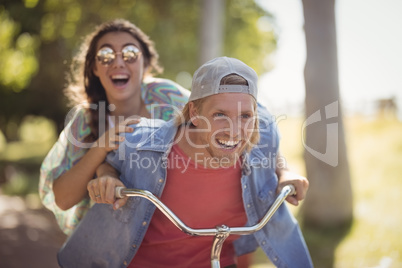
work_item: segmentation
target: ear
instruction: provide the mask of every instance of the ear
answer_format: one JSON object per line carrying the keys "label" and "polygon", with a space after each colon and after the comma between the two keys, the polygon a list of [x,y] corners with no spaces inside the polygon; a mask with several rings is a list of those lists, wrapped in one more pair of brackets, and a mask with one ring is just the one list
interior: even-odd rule
{"label": "ear", "polygon": [[199,122],[198,117],[198,112],[196,107],[195,109],[195,106],[193,102],[189,102],[189,114],[191,123],[195,126],[197,126]]}

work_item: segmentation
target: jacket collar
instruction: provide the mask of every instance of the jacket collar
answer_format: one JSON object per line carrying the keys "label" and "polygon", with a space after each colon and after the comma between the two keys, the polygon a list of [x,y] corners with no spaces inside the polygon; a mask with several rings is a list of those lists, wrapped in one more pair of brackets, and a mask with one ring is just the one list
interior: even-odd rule
{"label": "jacket collar", "polygon": [[173,145],[175,136],[177,132],[178,128],[175,124],[175,120],[173,119],[166,122],[161,120],[155,120],[142,118],[141,121],[142,125],[148,124],[148,125],[152,124],[152,128],[156,131],[151,131],[148,137],[142,141],[136,146],[138,150],[148,150],[167,153]]}

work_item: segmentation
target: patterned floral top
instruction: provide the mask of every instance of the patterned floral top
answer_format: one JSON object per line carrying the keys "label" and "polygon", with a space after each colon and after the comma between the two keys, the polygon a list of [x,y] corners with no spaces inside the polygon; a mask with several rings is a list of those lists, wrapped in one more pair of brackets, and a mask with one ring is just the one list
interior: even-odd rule
{"label": "patterned floral top", "polygon": [[[52,188],[54,181],[67,171],[81,159],[87,151],[89,146],[77,146],[77,142],[83,145],[87,145],[84,142],[85,138],[90,134],[89,115],[84,109],[79,109],[74,114],[61,133],[58,140],[43,161],[40,171],[39,194],[44,206],[53,212],[60,227],[63,232],[68,235],[72,232],[87,211],[92,205],[90,198],[87,197],[73,207],[65,211],[61,210],[56,204],[54,194]],[[142,98],[152,118],[157,118],[165,120],[171,119],[174,115],[175,111],[180,111],[187,102],[190,92],[172,81],[166,79],[156,78],[151,78],[142,84],[141,91]],[[71,142],[71,136],[75,139],[73,143]]]}

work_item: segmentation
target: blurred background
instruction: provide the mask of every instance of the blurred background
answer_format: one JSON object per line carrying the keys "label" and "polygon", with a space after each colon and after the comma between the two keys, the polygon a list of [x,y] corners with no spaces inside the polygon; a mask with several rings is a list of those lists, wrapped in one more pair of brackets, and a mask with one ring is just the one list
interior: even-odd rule
{"label": "blurred background", "polygon": [[[402,215],[398,202],[401,188],[402,133],[402,61],[401,0],[271,0],[117,0],[113,1],[55,0],[0,0],[0,267],[57,267],[56,253],[66,238],[58,228],[52,214],[42,207],[37,190],[40,164],[64,127],[65,115],[70,111],[62,91],[66,83],[65,77],[72,59],[85,35],[91,32],[96,25],[114,18],[125,18],[137,25],[155,42],[165,72],[160,77],[169,78],[190,89],[192,75],[199,65],[213,57],[223,55],[238,58],[255,69],[260,77],[260,102],[266,105],[276,119],[282,136],[281,150],[291,169],[310,178],[310,189],[307,198],[300,207],[292,208],[302,227],[316,267],[402,267]],[[252,267],[271,267],[267,258],[259,251]],[[307,121],[318,112],[324,118],[320,124]],[[328,136],[328,125],[336,127],[336,136]],[[328,149],[330,144],[336,144],[336,153]],[[335,107],[330,118],[327,107]],[[327,157],[331,152],[334,156],[330,162]]]}

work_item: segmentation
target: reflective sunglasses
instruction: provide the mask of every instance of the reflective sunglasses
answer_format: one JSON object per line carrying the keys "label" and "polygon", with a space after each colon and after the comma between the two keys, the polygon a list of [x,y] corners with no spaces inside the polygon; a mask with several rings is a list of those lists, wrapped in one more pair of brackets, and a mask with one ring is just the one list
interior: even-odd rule
{"label": "reflective sunglasses", "polygon": [[115,52],[112,48],[108,47],[104,47],[100,49],[97,53],[96,58],[102,65],[110,65],[115,60],[116,56],[116,55],[121,54],[124,61],[124,62],[129,63],[134,63],[137,59],[141,52],[136,46],[132,45],[128,45],[123,48],[121,52]]}

